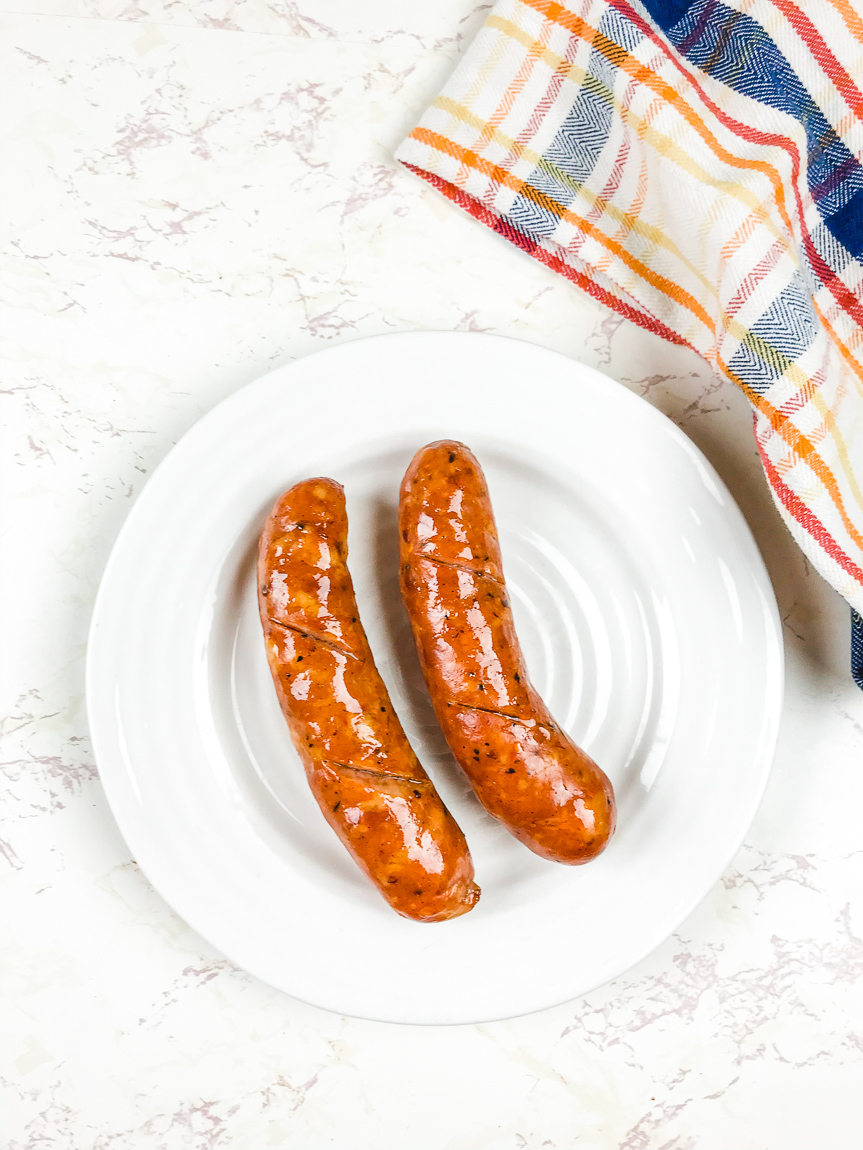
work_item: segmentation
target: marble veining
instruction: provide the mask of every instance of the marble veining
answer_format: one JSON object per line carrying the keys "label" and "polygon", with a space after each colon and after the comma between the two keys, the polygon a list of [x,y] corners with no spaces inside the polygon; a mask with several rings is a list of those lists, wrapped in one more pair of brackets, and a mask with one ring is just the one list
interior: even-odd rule
{"label": "marble veining", "polygon": [[[847,674],[847,609],[800,555],[778,517],[761,474],[746,401],[690,353],[632,327],[477,224],[392,161],[392,150],[441,85],[490,5],[458,0],[431,5],[330,0],[19,0],[1,17],[3,50],[4,213],[6,332],[2,427],[4,654],[2,740],[5,983],[0,1140],[10,1150],[202,1150],[274,1146],[319,1150],[774,1150],[859,1150],[863,1118],[863,842],[863,703]],[[775,770],[745,846],[676,934],[624,976],[578,1000],[526,1018],[474,1027],[405,1028],[338,1017],[284,997],[234,967],[172,913],[140,872],[111,819],[88,741],[82,676],[87,627],[103,564],[133,499],[168,448],[214,404],[263,372],[338,340],[419,328],[492,332],[529,339],[605,370],[674,419],[715,464],[747,517],[773,579],[784,625],[788,686]]]}

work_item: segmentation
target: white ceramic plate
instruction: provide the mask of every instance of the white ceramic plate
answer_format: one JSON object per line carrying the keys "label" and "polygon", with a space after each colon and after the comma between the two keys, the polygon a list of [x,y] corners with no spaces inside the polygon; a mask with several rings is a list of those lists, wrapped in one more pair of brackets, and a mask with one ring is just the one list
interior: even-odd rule
{"label": "white ceramic plate", "polygon": [[[117,539],[96,603],[88,655],[89,718],[102,780],[122,832],[149,880],[185,920],[238,965],[299,999],[350,1015],[403,1022],[462,1023],[514,1016],[568,1000],[624,972],[664,940],[705,895],[739,846],[763,792],[774,748],[782,691],[782,649],[775,600],[760,557],[739,510],[705,458],[671,422],[620,385],[566,357],[520,341],[474,334],[410,333],[346,343],[281,368],[221,403],[187,434],[152,476]],[[397,917],[361,875],[316,808],[278,707],[264,655],[255,599],[254,556],[258,533],[276,496],[300,478],[329,474],[346,485],[351,565],[362,615],[376,658],[413,745],[468,837],[483,895],[476,910],[451,922],[419,925]],[[557,718],[610,775],[620,804],[618,832],[604,855],[585,867],[570,868],[540,860],[482,811],[448,754],[425,694],[397,584],[396,502],[400,479],[415,449],[441,436],[462,439],[476,451],[490,482],[517,624],[533,679]]]}

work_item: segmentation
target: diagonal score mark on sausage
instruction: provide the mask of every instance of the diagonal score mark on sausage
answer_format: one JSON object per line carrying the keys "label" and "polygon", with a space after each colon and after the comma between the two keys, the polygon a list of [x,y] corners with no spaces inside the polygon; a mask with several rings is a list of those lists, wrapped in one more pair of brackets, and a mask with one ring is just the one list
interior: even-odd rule
{"label": "diagonal score mark on sausage", "polygon": [[447,707],[455,707],[465,710],[474,711],[486,714],[497,716],[501,718],[518,722],[529,726],[534,724],[535,720],[529,716],[525,717],[520,713],[514,714],[498,709],[483,707],[461,702],[455,699],[446,703]]}
{"label": "diagonal score mark on sausage", "polygon": [[472,566],[466,563],[461,563],[440,559],[424,551],[420,553],[411,561],[415,562],[421,560],[429,562],[452,569],[464,571],[470,574],[496,583],[502,587],[505,586],[503,578],[493,575],[481,566]]}
{"label": "diagonal score mark on sausage", "polygon": [[289,624],[267,616],[268,622],[272,625],[300,635],[314,642],[318,642],[353,659],[358,659],[362,657],[329,637],[312,630],[299,627],[293,624]]}
{"label": "diagonal score mark on sausage", "polygon": [[332,759],[324,758],[321,762],[339,769],[373,777],[388,778],[411,784],[415,786],[428,787],[432,785],[429,779],[422,779],[396,773],[390,771],[359,767]]}

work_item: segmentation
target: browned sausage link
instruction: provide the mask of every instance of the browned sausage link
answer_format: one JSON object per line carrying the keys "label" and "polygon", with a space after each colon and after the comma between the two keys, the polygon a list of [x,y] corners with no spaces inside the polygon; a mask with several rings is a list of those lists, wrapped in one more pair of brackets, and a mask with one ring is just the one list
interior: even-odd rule
{"label": "browned sausage link", "polygon": [[402,591],[436,714],[457,762],[467,774],[481,803],[528,847],[545,858],[569,864],[585,863],[602,851],[615,827],[615,808],[611,784],[597,765],[562,731],[529,681],[516,634],[503,576],[500,550],[487,485],[478,461],[462,443],[441,440],[420,450],[410,464],[401,488],[399,518]]}
{"label": "browned sausage link", "polygon": [[473,880],[473,865],[463,834],[444,805],[409,744],[376,667],[359,617],[347,561],[347,519],[342,486],[330,479],[316,478],[296,484],[278,500],[261,535],[258,566],[259,605],[268,658],[276,690],[310,785],[324,815],[356,861],[399,915],[421,921],[439,921],[463,914],[474,906],[481,892]]}

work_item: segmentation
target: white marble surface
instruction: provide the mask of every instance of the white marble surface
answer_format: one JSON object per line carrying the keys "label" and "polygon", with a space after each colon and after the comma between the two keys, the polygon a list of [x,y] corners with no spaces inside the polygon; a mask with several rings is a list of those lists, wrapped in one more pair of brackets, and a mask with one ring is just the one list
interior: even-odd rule
{"label": "white marble surface", "polygon": [[[694,357],[623,322],[465,216],[392,162],[391,151],[447,75],[487,6],[459,0],[424,5],[340,0],[24,0],[3,6],[5,297],[3,659],[5,943],[2,1145],[10,1150],[239,1150],[269,1146],[316,1150],[807,1150],[858,1150],[863,1140],[863,697],[848,678],[848,610],[799,555],[773,508],[759,469],[746,402]],[[507,1023],[438,1029],[390,1026],[338,1017],[288,999],[232,967],[177,918],[136,869],[107,809],[87,739],[81,676],[88,621],[102,566],[131,501],[166,450],[214,403],[270,368],[338,340],[422,327],[487,331],[527,338],[604,369],[674,418],[715,463],[748,517],[774,580],[786,632],[788,687],[777,761],[762,807],[735,862],[679,932],[628,975],[576,1002]]]}

